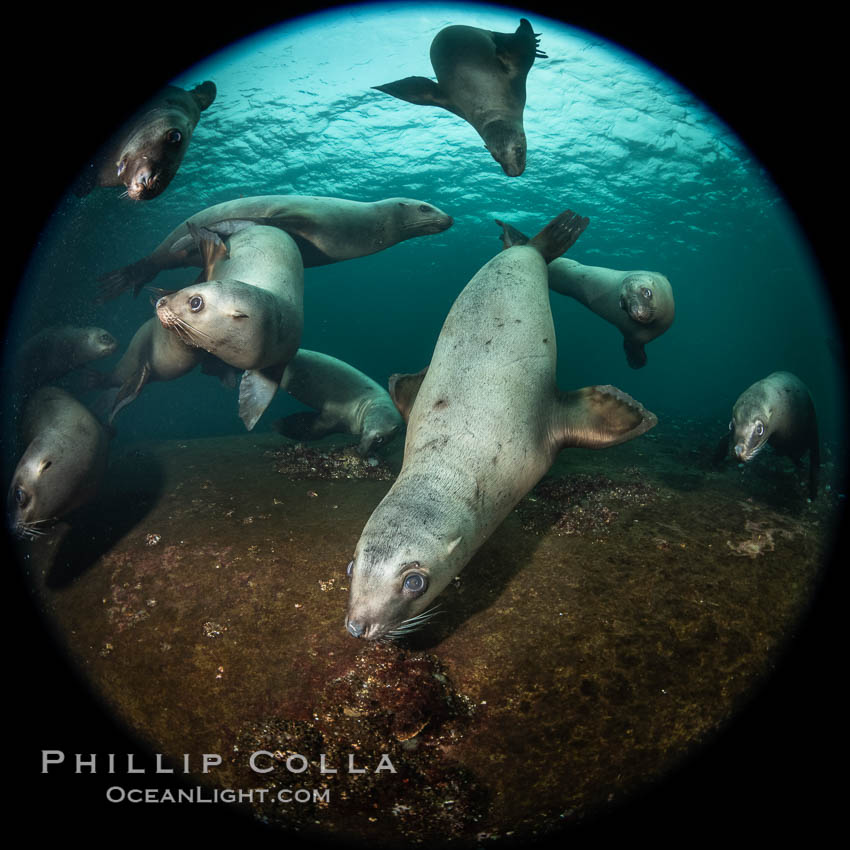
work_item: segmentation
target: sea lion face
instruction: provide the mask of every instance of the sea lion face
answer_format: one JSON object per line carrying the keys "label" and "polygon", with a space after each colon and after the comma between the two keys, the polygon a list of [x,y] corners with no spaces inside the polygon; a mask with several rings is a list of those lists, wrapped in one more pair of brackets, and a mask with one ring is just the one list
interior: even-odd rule
{"label": "sea lion face", "polygon": [[188,287],[160,298],[156,303],[156,314],[164,328],[174,331],[185,344],[206,350],[229,365],[243,369],[255,368],[263,358],[263,348],[268,336],[268,325],[275,312],[274,295],[239,281],[224,279]]}
{"label": "sea lion face", "polygon": [[385,203],[394,204],[396,220],[405,239],[423,235],[435,234],[444,231],[453,225],[453,218],[431,204],[413,199],[403,198],[392,198]]}
{"label": "sea lion face", "polygon": [[656,292],[657,284],[656,279],[651,275],[639,272],[626,276],[621,287],[620,305],[633,321],[646,325],[654,321],[660,308],[660,299]]}
{"label": "sea lion face", "polygon": [[117,340],[108,332],[100,328],[93,327],[87,328],[84,338],[84,343],[86,351],[90,353],[92,360],[106,357],[112,354],[117,350],[118,344]]}
{"label": "sea lion face", "polygon": [[65,512],[64,502],[68,494],[68,487],[63,485],[63,476],[56,473],[57,468],[49,454],[41,453],[28,453],[17,466],[7,497],[7,516],[9,529],[16,535],[23,538],[34,538],[40,535],[45,528],[54,523],[60,514]]}
{"label": "sea lion face", "polygon": [[366,457],[392,441],[400,430],[403,423],[397,410],[393,408],[372,406],[367,413],[360,441],[357,450],[362,457]]}
{"label": "sea lion face", "polygon": [[502,119],[498,119],[487,124],[480,133],[490,154],[501,166],[505,174],[512,177],[521,175],[525,171],[527,144],[525,134],[522,127]]}
{"label": "sea lion face", "polygon": [[770,411],[755,409],[749,406],[740,405],[736,404],[733,410],[733,417],[729,424],[729,428],[733,433],[734,452],[737,459],[743,462],[747,462],[753,459],[767,443],[770,436]]}

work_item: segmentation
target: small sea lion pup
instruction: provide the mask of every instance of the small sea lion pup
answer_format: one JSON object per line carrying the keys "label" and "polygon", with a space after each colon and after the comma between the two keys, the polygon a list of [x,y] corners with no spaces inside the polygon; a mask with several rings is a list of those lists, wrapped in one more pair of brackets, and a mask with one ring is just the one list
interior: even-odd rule
{"label": "small sea lion pup", "polygon": [[[549,286],[552,290],[573,298],[619,329],[624,339],[624,349],[629,366],[636,369],[646,365],[647,359],[644,346],[665,332],[674,321],[675,307],[671,285],[665,276],[657,272],[641,270],[625,271],[585,265],[569,258],[558,258],[549,264]],[[529,238],[508,223],[495,220],[503,230],[502,237],[504,248],[526,243]]]}
{"label": "small sea lion pup", "polygon": [[295,399],[313,408],[316,412],[295,413],[274,423],[275,429],[285,436],[298,440],[315,440],[332,433],[347,433],[359,437],[358,452],[361,456],[367,456],[377,448],[390,442],[402,427],[403,420],[387,391],[369,377],[352,366],[334,357],[301,348],[287,366],[280,383]]}
{"label": "small sea lion pup", "polygon": [[95,360],[114,354],[118,344],[115,338],[107,331],[98,327],[81,327],[65,325],[48,327],[29,338],[13,356],[16,389],[26,392],[56,380],[69,372]]}
{"label": "small sea lion pup", "polygon": [[211,231],[193,227],[194,236],[205,257],[205,281],[163,296],[156,303],[156,314],[162,325],[188,346],[204,350],[229,366],[243,371],[239,392],[239,416],[250,431],[276,393],[285,368],[299,347],[303,326],[303,264],[296,243],[286,232],[269,226],[257,225],[236,232],[224,243]]}
{"label": "small sea lion pup", "polygon": [[715,461],[719,463],[733,450],[736,459],[748,463],[769,443],[778,455],[789,456],[799,468],[805,451],[809,451],[809,496],[813,501],[817,496],[820,455],[816,412],[807,386],[791,372],[778,371],[753,384],[739,396],[733,407],[732,418],[729,424],[729,434],[721,438],[715,454]]}
{"label": "small sea lion pup", "polygon": [[55,387],[42,387],[31,396],[24,409],[20,425],[21,440],[27,447],[17,466],[8,492],[7,511],[9,526],[16,535],[32,539],[40,535],[58,519],[89,501],[95,494],[107,462],[108,434],[88,409],[67,392]]}
{"label": "small sea lion pup", "polygon": [[612,386],[593,386],[561,394],[556,387],[556,341],[549,301],[547,264],[566,250],[581,233],[589,221],[566,210],[527,244],[506,249],[481,268],[456,299],[440,332],[430,365],[422,374],[391,377],[390,392],[401,411],[409,411],[403,465],[397,480],[367,521],[348,569],[351,582],[346,628],[354,636],[370,639],[403,635],[429,620],[434,600],[520,500],[549,469],[560,450],[567,447],[603,448],[630,440],[655,426],[657,418],[629,396]]}
{"label": "small sea lion pup", "polygon": [[508,176],[519,176],[525,171],[527,146],[523,123],[523,113],[526,100],[526,79],[536,57],[547,58],[546,54],[538,50],[539,37],[527,19],[522,18],[515,33],[499,33],[464,25],[449,26],[438,33],[431,44],[430,55],[437,82],[421,76],[411,76],[373,88],[415,104],[443,107],[466,121],[478,132],[492,156]]}
{"label": "small sea lion pup", "polygon": [[305,267],[319,266],[373,254],[411,238],[442,232],[452,225],[454,219],[432,205],[414,199],[392,198],[369,203],[325,197],[266,195],[238,199],[218,204],[195,214],[175,228],[150,255],[101,277],[100,299],[106,300],[132,288],[134,295],[163,270],[190,266],[203,267],[204,261],[191,232],[192,228],[203,230],[225,240],[250,226],[263,225],[285,231],[296,241]]}
{"label": "small sea lion pup", "polygon": [[213,82],[207,81],[189,91],[169,85],[135,113],[133,117],[120,129],[86,168],[75,184],[74,191],[79,196],[86,196],[96,187],[126,187],[126,195],[135,200],[151,200],[163,192],[179,169],[202,111],[206,110],[216,98],[216,87]]}

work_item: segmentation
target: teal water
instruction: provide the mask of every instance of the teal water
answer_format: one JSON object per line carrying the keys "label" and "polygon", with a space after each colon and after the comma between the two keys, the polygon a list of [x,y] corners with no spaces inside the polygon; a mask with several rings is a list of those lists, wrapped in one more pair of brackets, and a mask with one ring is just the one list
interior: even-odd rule
{"label": "teal water", "polygon": [[[186,88],[212,78],[220,93],[202,116],[180,171],[162,197],[143,205],[119,198],[117,190],[99,189],[83,200],[68,194],[58,206],[22,286],[11,343],[48,324],[67,320],[103,325],[125,346],[138,326],[153,313],[147,294],[98,305],[92,299],[97,276],[149,253],[178,222],[205,207],[243,194],[311,194],[370,200],[399,195],[427,200],[453,215],[456,224],[443,234],[409,241],[374,256],[306,271],[304,347],[339,356],[383,383],[393,371],[417,371],[427,364],[440,327],[454,298],[478,268],[499,250],[497,217],[531,233],[567,206],[589,216],[592,223],[569,255],[586,264],[662,271],[673,283],[677,316],[672,329],[648,346],[649,366],[637,372],[626,365],[618,331],[568,299],[552,294],[559,352],[558,373],[562,389],[612,382],[657,412],[725,421],[739,392],[773,370],[793,370],[811,387],[825,438],[835,440],[842,431],[843,378],[832,350],[839,335],[816,268],[787,205],[742,142],[695,97],[648,64],[596,36],[531,13],[486,6],[385,4],[328,11],[267,30],[189,69],[173,82]],[[403,103],[369,87],[410,74],[431,75],[428,46],[441,27],[462,20],[503,32],[515,30],[520,14],[529,14],[548,59],[537,59],[529,75],[525,123],[529,148],[527,171],[519,178],[507,179],[471,127],[446,111]],[[198,372],[170,384],[152,384],[116,421],[119,440],[240,433],[235,396]],[[281,394],[256,427],[260,430],[298,406]],[[158,276],[154,286],[178,288],[192,282],[192,269]]]}

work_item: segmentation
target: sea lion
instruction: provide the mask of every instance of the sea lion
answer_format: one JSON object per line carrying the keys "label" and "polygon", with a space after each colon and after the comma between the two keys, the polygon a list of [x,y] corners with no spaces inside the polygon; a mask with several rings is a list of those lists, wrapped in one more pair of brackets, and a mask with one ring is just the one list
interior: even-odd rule
{"label": "sea lion", "polygon": [[28,339],[13,356],[16,390],[27,392],[56,380],[69,372],[95,360],[109,356],[117,350],[118,342],[108,331],[98,327],[64,325],[47,327]]}
{"label": "sea lion", "polygon": [[738,461],[749,462],[769,443],[778,455],[789,456],[799,467],[804,452],[809,451],[809,496],[813,501],[817,495],[820,458],[817,418],[814,405],[807,387],[799,378],[790,372],[778,371],[753,384],[739,396],[733,407],[732,418],[729,424],[729,433],[720,440],[715,455],[715,461],[719,462],[730,453],[731,446]]}
{"label": "sea lion", "polygon": [[20,428],[22,441],[27,447],[16,468],[7,496],[7,515],[10,529],[20,537],[34,538],[44,533],[44,529],[66,514],[90,500],[96,492],[107,462],[108,434],[88,409],[67,392],[55,387],[42,387],[31,396],[24,409]]}
{"label": "sea lion", "polygon": [[433,39],[430,50],[431,63],[437,78],[437,84],[425,77],[411,76],[373,88],[412,103],[442,107],[468,122],[480,135],[491,154],[508,176],[520,176],[525,169],[527,144],[523,124],[523,113],[526,100],[526,78],[536,57],[547,58],[546,54],[538,51],[539,35],[535,34],[528,19],[522,18],[515,33],[499,33],[469,26],[457,25],[444,28]]}
{"label": "sea lion", "polygon": [[389,443],[403,426],[403,420],[387,391],[369,377],[352,366],[334,357],[301,348],[290,361],[283,374],[280,384],[293,397],[317,411],[293,414],[274,423],[275,429],[285,436],[298,440],[318,439],[330,433],[348,433],[360,438],[357,450],[361,456],[366,456],[379,446]]}
{"label": "sea lion", "polygon": [[[670,281],[661,273],[643,270],[621,271],[602,267],[588,266],[567,258],[558,258],[549,265],[549,286],[552,290],[573,298],[619,329],[624,339],[624,349],[629,366],[636,369],[646,365],[647,357],[644,346],[665,332],[672,324],[675,314],[675,306]],[[509,224],[496,220],[497,224],[503,228],[502,238],[504,247],[526,243],[529,238]]]}
{"label": "sea lion", "polygon": [[452,225],[454,219],[432,205],[412,199],[392,198],[374,202],[362,202],[326,197],[267,195],[237,199],[212,206],[190,217],[171,232],[149,256],[101,277],[100,298],[109,299],[131,288],[135,294],[164,269],[204,265],[191,233],[193,227],[209,231],[224,240],[242,230],[258,224],[281,229],[296,240],[305,267],[318,266],[369,255],[411,238],[442,232]]}
{"label": "sea lion", "polygon": [[391,382],[391,394],[402,409],[410,408],[402,469],[395,483],[367,521],[348,569],[351,582],[346,628],[354,636],[370,639],[401,636],[431,617],[431,603],[521,499],[549,469],[560,449],[573,446],[600,448],[630,440],[653,427],[658,419],[630,397],[612,386],[593,386],[562,394],[556,387],[556,341],[549,301],[547,263],[568,249],[589,221],[566,210],[525,246],[513,246],[486,263],[458,296],[443,325],[428,369],[416,376],[396,376]]}
{"label": "sea lion", "polygon": [[102,149],[98,155],[86,168],[75,184],[74,191],[80,197],[87,195],[96,187],[126,187],[126,195],[135,200],[150,200],[162,193],[178,171],[202,111],[206,110],[216,98],[216,87],[213,82],[207,81],[189,91],[169,85],[136,112]]}
{"label": "sea lion", "polygon": [[299,347],[303,325],[303,265],[297,244],[284,230],[257,224],[236,232],[223,244],[214,233],[193,227],[202,254],[218,254],[218,259],[206,260],[206,281],[163,296],[156,303],[156,314],[163,327],[176,334],[183,343],[206,351],[230,366],[244,371],[240,384],[239,414],[248,429],[252,428],[275,394],[286,366]]}

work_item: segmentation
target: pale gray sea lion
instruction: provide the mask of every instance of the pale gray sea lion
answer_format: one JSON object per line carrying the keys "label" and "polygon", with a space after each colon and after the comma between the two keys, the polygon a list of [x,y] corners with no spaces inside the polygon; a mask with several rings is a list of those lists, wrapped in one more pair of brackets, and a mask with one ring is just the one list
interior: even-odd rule
{"label": "pale gray sea lion", "polygon": [[[644,346],[665,332],[671,325],[675,316],[675,305],[671,286],[668,279],[661,273],[642,270],[622,271],[602,267],[588,266],[567,258],[558,258],[549,265],[549,287],[554,291],[573,298],[619,329],[624,339],[624,348],[628,364],[633,368],[641,368],[646,365],[647,357]],[[509,224],[495,220],[503,229],[502,239],[505,247],[527,243],[527,237]]]}
{"label": "pale gray sea lion", "polygon": [[202,111],[206,110],[216,98],[216,88],[213,82],[207,81],[189,91],[169,85],[136,112],[132,118],[119,130],[84,171],[73,188],[77,195],[86,196],[96,187],[126,187],[126,193],[132,200],[150,200],[162,193],[179,169]]}
{"label": "pale gray sea lion", "polygon": [[99,327],[62,325],[48,327],[28,339],[13,356],[16,390],[26,392],[56,380],[71,371],[91,362],[112,355],[117,349],[117,340],[107,331]]}
{"label": "pale gray sea lion", "polygon": [[42,387],[31,396],[24,409],[20,425],[21,440],[27,447],[17,466],[8,492],[7,511],[9,526],[14,533],[22,537],[35,538],[58,519],[89,501],[95,494],[106,466],[109,435],[88,409],[67,392],[55,387]]}
{"label": "pale gray sea lion", "polygon": [[788,456],[799,467],[805,451],[809,451],[809,493],[811,500],[817,497],[820,456],[817,417],[808,387],[791,372],[778,371],[753,384],[740,395],[734,405],[728,434],[721,439],[715,457],[718,462],[730,453],[731,448],[737,460],[748,463],[769,443],[778,455]]}
{"label": "pale gray sea lion", "polygon": [[632,439],[656,425],[656,417],[623,392],[611,386],[593,386],[562,394],[556,386],[556,341],[549,301],[547,264],[566,250],[582,232],[588,221],[568,211],[556,218],[526,246],[514,246],[491,259],[469,282],[454,303],[440,333],[429,368],[417,376],[395,377],[390,391],[400,410],[409,409],[403,465],[397,480],[367,521],[348,570],[351,580],[347,624],[350,634],[369,639],[400,636],[423,624],[431,615],[430,605],[525,494],[543,477],[563,447],[603,448]]}
{"label": "pale gray sea lion", "polygon": [[469,26],[457,25],[444,28],[433,38],[429,56],[438,82],[419,76],[408,77],[373,88],[414,104],[437,106],[452,112],[469,123],[483,139],[486,147],[508,176],[520,176],[525,169],[527,145],[523,124],[523,114],[526,101],[526,79],[536,57],[547,58],[538,48],[539,38],[526,18],[522,18],[515,33],[499,33]]}
{"label": "pale gray sea lion", "polygon": [[319,266],[373,254],[411,238],[442,232],[453,224],[452,218],[431,204],[408,198],[392,198],[374,202],[361,202],[335,198],[287,195],[266,195],[238,199],[218,204],[193,215],[172,231],[149,256],[101,277],[101,299],[112,298],[131,288],[135,294],[162,270],[190,266],[202,266],[204,262],[192,236],[192,227],[210,232],[225,240],[242,230],[258,224],[280,229],[288,233],[297,243],[305,267]]}
{"label": "pale gray sea lion", "polygon": [[230,366],[244,371],[240,384],[239,413],[248,430],[252,428],[276,392],[285,368],[299,347],[303,325],[303,264],[296,242],[284,230],[262,225],[256,225],[236,232],[223,244],[216,235],[205,230],[195,231],[202,251],[218,252],[219,257],[205,262],[207,280],[161,297],[156,303],[157,316],[163,327],[175,333],[183,343],[206,351]]}
{"label": "pale gray sea lion", "polygon": [[279,385],[296,399],[317,411],[293,414],[274,423],[274,428],[285,436],[298,440],[314,440],[332,433],[347,433],[359,437],[358,452],[364,457],[378,447],[388,444],[403,426],[403,420],[387,391],[369,377],[351,365],[331,356],[301,348],[286,367]]}

